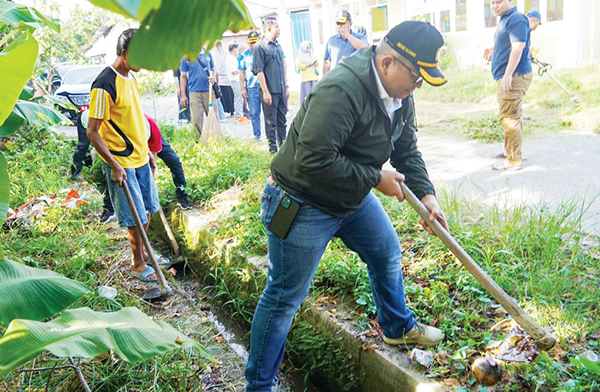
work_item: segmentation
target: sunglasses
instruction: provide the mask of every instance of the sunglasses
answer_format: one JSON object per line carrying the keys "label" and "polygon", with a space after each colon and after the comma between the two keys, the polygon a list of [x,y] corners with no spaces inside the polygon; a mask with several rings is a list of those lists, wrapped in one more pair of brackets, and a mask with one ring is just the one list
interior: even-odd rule
{"label": "sunglasses", "polygon": [[423,81],[423,77],[416,72],[417,71],[408,67],[408,66],[398,59],[394,57],[393,58],[393,59],[409,71],[413,79],[413,84],[417,84]]}

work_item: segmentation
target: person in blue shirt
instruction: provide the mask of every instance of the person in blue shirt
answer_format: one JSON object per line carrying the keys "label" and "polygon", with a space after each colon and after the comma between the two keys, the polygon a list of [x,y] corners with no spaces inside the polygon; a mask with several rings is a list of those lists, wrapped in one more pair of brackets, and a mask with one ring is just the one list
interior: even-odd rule
{"label": "person in blue shirt", "polygon": [[[210,74],[215,68],[212,56],[207,51],[203,48],[195,61],[188,61],[185,57],[181,59],[180,68],[180,86],[181,96],[180,98],[182,106],[187,105],[189,99],[189,105],[192,121],[199,138],[202,132],[204,115],[208,115],[209,95],[210,84],[212,81]],[[189,97],[185,94],[187,84],[189,91]]]}
{"label": "person in blue shirt", "polygon": [[240,73],[240,84],[243,98],[247,100],[249,106],[250,114],[255,140],[260,140],[261,134],[261,123],[260,119],[261,109],[260,84],[257,76],[253,74],[252,70],[253,54],[253,49],[255,45],[260,39],[260,35],[256,31],[252,31],[248,34],[247,41],[250,47],[243,53],[242,53],[239,65],[239,69],[246,72]]}
{"label": "person in blue shirt", "polygon": [[329,39],[326,45],[323,68],[323,75],[324,75],[336,66],[343,58],[351,55],[356,51],[369,45],[365,36],[351,30],[352,25],[351,14],[347,11],[341,11],[337,13],[335,20],[337,27],[338,33]]}
{"label": "person in blue shirt", "polygon": [[492,55],[492,74],[497,83],[497,98],[499,105],[499,120],[505,135],[505,151],[495,156],[504,160],[492,166],[494,170],[502,171],[513,170],[520,170],[522,166],[523,115],[522,108],[524,97],[532,81],[532,70],[530,54],[530,30],[528,18],[512,6],[512,0],[491,0],[490,6],[493,14],[501,17],[496,30],[494,49]]}

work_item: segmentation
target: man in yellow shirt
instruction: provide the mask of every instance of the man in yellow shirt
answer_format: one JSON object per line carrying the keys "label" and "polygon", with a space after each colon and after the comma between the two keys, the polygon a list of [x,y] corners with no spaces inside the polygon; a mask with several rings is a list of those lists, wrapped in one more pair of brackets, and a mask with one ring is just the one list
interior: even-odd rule
{"label": "man in yellow shirt", "polygon": [[141,104],[141,99],[137,83],[131,71],[140,71],[131,66],[127,60],[127,48],[137,29],[127,29],[120,35],[117,45],[117,58],[112,65],[104,69],[92,84],[87,135],[103,162],[103,168],[106,174],[109,194],[121,227],[127,227],[133,255],[133,266],[131,275],[145,282],[157,281],[154,269],[145,262],[150,258],[144,251],[141,237],[138,232],[124,192],[121,187],[123,182],[128,183],[137,211],[146,230],[148,225],[149,215],[159,210],[158,192],[154,183],[153,172],[156,167],[156,161],[153,155],[149,153],[145,120]]}

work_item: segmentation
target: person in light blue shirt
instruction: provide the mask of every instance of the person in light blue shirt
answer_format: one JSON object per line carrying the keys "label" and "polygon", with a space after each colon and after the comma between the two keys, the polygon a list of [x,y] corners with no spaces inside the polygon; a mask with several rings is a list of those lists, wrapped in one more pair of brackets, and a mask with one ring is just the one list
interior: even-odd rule
{"label": "person in light blue shirt", "polygon": [[260,86],[258,78],[252,71],[253,55],[253,49],[255,45],[260,39],[259,33],[252,31],[248,34],[247,41],[250,47],[241,55],[241,59],[239,63],[239,69],[246,72],[240,73],[240,84],[243,98],[248,100],[250,114],[255,140],[260,140],[261,134],[261,124],[260,119],[261,109]]}
{"label": "person in light blue shirt", "polygon": [[326,45],[323,68],[323,76],[332,69],[345,57],[351,56],[354,52],[369,45],[365,36],[351,30],[352,25],[351,14],[347,11],[339,11],[335,19],[336,22],[338,33],[329,39]]}

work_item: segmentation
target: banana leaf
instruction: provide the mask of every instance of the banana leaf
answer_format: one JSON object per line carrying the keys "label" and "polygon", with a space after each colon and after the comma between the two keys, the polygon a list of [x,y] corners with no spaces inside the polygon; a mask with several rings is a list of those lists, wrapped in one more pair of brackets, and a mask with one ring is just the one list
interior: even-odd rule
{"label": "banana leaf", "polygon": [[60,33],[60,27],[58,23],[48,18],[47,18],[32,7],[25,6],[5,1],[0,1],[0,27],[7,24],[15,28],[26,28],[32,32],[37,28],[42,28],[46,26]]}
{"label": "banana leaf", "polygon": [[[7,325],[13,320],[19,318],[25,318],[33,320],[45,320],[57,314],[66,308],[90,290],[87,286],[48,270],[33,268],[4,258],[0,263],[0,325]],[[2,165],[0,165],[0,197],[8,188],[8,178],[2,178]],[[3,169],[6,170],[6,162]]]}
{"label": "banana leaf", "polygon": [[157,71],[162,71],[178,68],[181,58],[185,55],[195,60],[203,44],[213,42],[221,38],[225,30],[238,31],[246,29],[252,26],[252,19],[242,0],[166,0],[161,2],[156,0],[88,0],[93,4],[138,20],[142,22],[128,49],[128,62],[137,67]]}
{"label": "banana leaf", "polygon": [[88,308],[80,308],[66,311],[55,320],[45,323],[27,320],[13,320],[0,340],[0,380],[10,372],[46,350],[59,357],[66,357],[70,356],[91,359],[111,350],[122,360],[133,363],[142,361],[156,355],[180,348],[193,348],[209,359],[211,355],[195,341],[182,334],[165,322],[152,320],[136,308],[126,308],[114,313],[95,312]]}
{"label": "banana leaf", "polygon": [[32,74],[34,66],[36,62],[38,53],[38,43],[29,33],[23,32],[19,37],[11,42],[5,49],[0,52],[0,74],[3,80],[0,84],[0,125],[2,125],[10,113],[23,89],[23,87]]}
{"label": "banana leaf", "polygon": [[161,5],[161,0],[88,0],[93,4],[124,16],[138,20],[143,20],[150,10],[159,8]]}
{"label": "banana leaf", "polygon": [[[1,152],[0,155],[0,228],[6,218],[9,205],[10,193],[10,183],[7,168],[7,160]],[[0,256],[2,260],[4,257],[2,253]]]}

